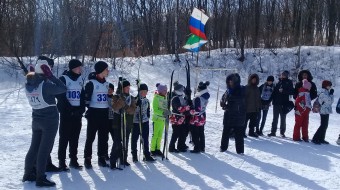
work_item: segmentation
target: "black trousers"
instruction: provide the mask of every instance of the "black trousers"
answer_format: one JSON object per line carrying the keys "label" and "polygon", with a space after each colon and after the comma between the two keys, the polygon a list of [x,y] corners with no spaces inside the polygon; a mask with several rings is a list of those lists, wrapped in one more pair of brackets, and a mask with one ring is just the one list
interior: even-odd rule
{"label": "black trousers", "polygon": [[[142,131],[141,135],[143,139],[143,153],[144,155],[148,155],[150,154],[149,149],[149,121],[142,123]],[[132,128],[131,139],[131,151],[132,153],[137,152],[137,142],[140,136],[140,128],[139,123],[135,123],[133,129]]]}
{"label": "black trousers", "polygon": [[249,134],[251,134],[255,132],[255,127],[257,126],[258,120],[258,112],[249,112],[251,113],[246,113],[246,119],[244,129],[244,134],[246,134],[247,124],[248,126],[248,120],[249,122]]}
{"label": "black trousers", "polygon": [[204,126],[191,126],[192,138],[194,145],[194,150],[203,151],[205,151],[205,141]]}
{"label": "black trousers", "polygon": [[324,141],[325,139],[326,131],[328,127],[329,119],[329,114],[320,114],[321,120],[321,124],[317,130],[313,137],[313,140]]}
{"label": "black trousers", "polygon": [[[131,128],[126,126],[125,133],[125,146],[123,146],[123,142],[122,138],[124,131],[124,129],[122,129],[121,120],[122,122],[120,114],[115,114],[115,119],[113,126],[113,135],[114,133],[113,143],[110,155],[110,162],[116,162],[118,158],[121,158],[122,163],[127,161],[128,146],[129,138],[131,132]],[[124,157],[123,154],[123,147],[124,149]]]}
{"label": "black trousers", "polygon": [[[173,131],[169,145],[170,150],[171,149],[175,149],[176,145],[175,146],[177,139],[178,141],[180,134],[181,136],[181,128],[185,126],[183,125],[172,125],[172,131]],[[179,141],[177,144],[177,148],[179,148]]]}
{"label": "black trousers", "polygon": [[183,124],[185,125],[181,125],[180,130],[179,136],[178,138],[178,142],[177,149],[182,150],[186,149],[187,145],[186,144],[186,138],[188,137],[190,125],[188,124]]}
{"label": "black trousers", "polygon": [[273,105],[273,120],[272,124],[271,133],[276,134],[278,122],[279,115],[280,117],[280,134],[284,134],[286,130],[286,114],[283,112],[282,105]]}
{"label": "black trousers", "polygon": [[[261,120],[261,124],[259,130],[261,133],[263,130],[265,125],[268,112],[268,110],[263,110],[262,109],[259,113],[258,118],[258,125],[260,124],[260,120]],[[261,115],[261,111],[262,111],[262,118]]]}
{"label": "black trousers", "polygon": [[98,157],[104,157],[107,155],[108,147],[108,136],[110,124],[110,120],[108,118],[108,109],[101,109],[88,110],[89,112],[87,116],[88,121],[86,138],[84,153],[84,158],[91,158],[92,156],[92,145],[95,139],[97,131],[98,133],[98,151],[97,153]]}
{"label": "black trousers", "polygon": [[66,152],[68,144],[69,146],[69,158],[77,160],[78,146],[79,137],[82,125],[81,118],[79,117],[74,117],[60,115],[59,139],[58,158],[61,161],[65,161],[66,157]]}
{"label": "black trousers", "polygon": [[224,125],[222,135],[221,143],[221,147],[219,147],[223,150],[227,150],[228,149],[229,141],[230,130],[233,129],[235,133],[235,141],[236,151],[238,154],[243,153],[244,153],[244,126],[234,126]]}

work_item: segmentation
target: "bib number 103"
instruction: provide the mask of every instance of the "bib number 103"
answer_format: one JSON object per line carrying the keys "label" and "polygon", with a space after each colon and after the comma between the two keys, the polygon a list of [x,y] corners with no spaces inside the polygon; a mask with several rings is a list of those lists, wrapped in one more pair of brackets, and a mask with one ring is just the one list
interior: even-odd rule
{"label": "bib number 103", "polygon": [[67,93],[68,99],[80,99],[80,91],[68,91]]}

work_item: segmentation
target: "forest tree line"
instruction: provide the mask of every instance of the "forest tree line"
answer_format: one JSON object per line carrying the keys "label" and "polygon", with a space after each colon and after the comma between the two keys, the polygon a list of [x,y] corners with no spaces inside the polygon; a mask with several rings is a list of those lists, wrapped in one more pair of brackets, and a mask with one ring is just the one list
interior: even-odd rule
{"label": "forest tree line", "polygon": [[302,45],[324,45],[331,46],[340,43],[340,1],[336,0],[98,0],[0,0],[0,56],[11,56],[18,57],[46,54],[57,57],[62,55],[102,57],[113,58],[119,56],[140,56],[164,54],[175,54],[187,51],[182,48],[189,35],[189,19],[193,8],[197,7],[205,12],[210,18],[206,25],[206,34],[209,40],[208,44],[204,46],[203,50],[235,47],[241,49],[241,61],[244,54],[244,48],[269,48],[292,47]]}

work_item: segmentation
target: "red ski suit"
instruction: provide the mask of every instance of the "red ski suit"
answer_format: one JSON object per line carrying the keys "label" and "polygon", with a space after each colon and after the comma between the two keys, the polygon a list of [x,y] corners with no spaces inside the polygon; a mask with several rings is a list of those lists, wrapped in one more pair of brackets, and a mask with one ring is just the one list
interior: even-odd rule
{"label": "red ski suit", "polygon": [[302,139],[306,141],[307,139],[308,141],[308,131],[309,115],[312,105],[311,106],[311,101],[310,94],[308,90],[301,87],[299,90],[299,94],[295,102],[295,124],[293,134],[293,140],[296,141],[302,140],[300,138],[300,127],[301,129],[302,135]]}

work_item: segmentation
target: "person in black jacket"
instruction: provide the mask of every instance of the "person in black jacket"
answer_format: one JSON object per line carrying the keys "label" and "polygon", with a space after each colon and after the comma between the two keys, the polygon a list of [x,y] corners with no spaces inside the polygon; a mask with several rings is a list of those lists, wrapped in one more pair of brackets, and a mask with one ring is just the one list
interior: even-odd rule
{"label": "person in black jacket", "polygon": [[[30,147],[25,159],[25,173],[22,180],[23,182],[28,181],[36,181],[36,186],[42,187],[55,186],[55,183],[46,179],[45,173],[49,155],[52,149],[58,128],[59,118],[59,113],[56,104],[55,96],[66,92],[66,86],[52,74],[51,69],[46,60],[38,60],[35,69],[35,73],[27,73],[27,82],[25,86],[26,95],[32,108],[32,138]],[[36,165],[36,171],[33,170]]]}
{"label": "person in black jacket", "polygon": [[[106,162],[106,158],[108,151],[108,136],[110,124],[109,117],[109,105],[108,98],[112,92],[109,88],[110,84],[105,78],[107,77],[109,72],[107,63],[103,61],[99,61],[94,65],[95,71],[95,78],[91,78],[85,85],[85,104],[88,109],[85,115],[88,121],[86,139],[84,151],[84,164],[87,169],[91,169],[92,167],[91,161],[92,155],[92,145],[95,138],[97,131],[98,133],[98,153],[97,151],[98,158],[98,162],[99,166],[104,167],[110,166]],[[92,72],[90,75],[94,77]]]}
{"label": "person in black jacket", "polygon": [[272,124],[271,133],[268,134],[269,137],[274,136],[276,136],[279,115],[280,117],[280,122],[281,120],[280,129],[280,133],[281,137],[285,137],[286,125],[286,114],[284,110],[285,106],[287,106],[289,102],[289,96],[294,94],[294,90],[292,81],[289,78],[288,80],[289,72],[287,71],[282,72],[282,73],[278,83],[277,84],[274,88],[273,95],[272,93],[273,99],[273,120]]}
{"label": "person in black jacket", "polygon": [[59,79],[65,84],[67,88],[67,92],[60,95],[58,95],[58,101],[57,106],[60,113],[59,143],[58,155],[59,163],[59,168],[67,172],[68,168],[65,162],[66,156],[66,150],[69,143],[70,168],[71,167],[78,169],[82,167],[77,161],[78,145],[79,137],[82,125],[82,117],[85,110],[85,106],[83,84],[83,79],[81,76],[82,68],[82,64],[78,59],[73,59],[69,61],[69,70],[64,72],[62,76]]}
{"label": "person in black jacket", "polygon": [[224,111],[223,126],[223,130],[221,142],[220,151],[223,152],[228,149],[229,141],[230,130],[234,128],[235,134],[235,139],[236,151],[239,155],[244,153],[244,129],[246,117],[245,93],[245,87],[240,85],[241,79],[240,81],[240,76],[236,73],[233,74],[231,74],[226,78],[227,88],[226,92],[224,93],[220,102],[220,105]]}
{"label": "person in black jacket", "polygon": [[314,100],[317,96],[317,88],[314,82],[312,82],[313,78],[309,70],[301,70],[298,75],[298,80],[300,81],[296,83],[295,86],[293,98],[296,99],[298,97],[299,91],[299,90],[302,86],[302,81],[303,79],[307,79],[312,85],[311,89],[310,90],[310,96],[311,100]]}

